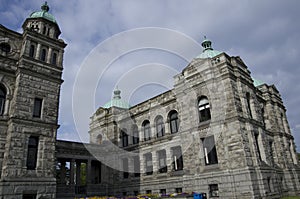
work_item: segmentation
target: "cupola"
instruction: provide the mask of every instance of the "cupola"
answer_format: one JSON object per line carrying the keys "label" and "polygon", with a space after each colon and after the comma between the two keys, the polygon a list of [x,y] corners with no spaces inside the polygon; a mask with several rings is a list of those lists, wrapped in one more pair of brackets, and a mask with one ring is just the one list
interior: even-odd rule
{"label": "cupola", "polygon": [[46,1],[41,7],[41,11],[36,11],[30,14],[30,15],[25,21],[22,27],[23,27],[24,30],[27,29],[34,31],[49,37],[51,38],[55,38],[57,39],[61,32],[54,16],[50,13],[49,12],[50,8],[47,3]]}
{"label": "cupola", "polygon": [[198,56],[197,57],[197,58],[201,58],[203,59],[207,58],[211,58],[218,55],[222,53],[222,52],[215,50],[212,48],[212,42],[205,37],[207,36],[204,36],[204,40],[202,42],[203,52]]}

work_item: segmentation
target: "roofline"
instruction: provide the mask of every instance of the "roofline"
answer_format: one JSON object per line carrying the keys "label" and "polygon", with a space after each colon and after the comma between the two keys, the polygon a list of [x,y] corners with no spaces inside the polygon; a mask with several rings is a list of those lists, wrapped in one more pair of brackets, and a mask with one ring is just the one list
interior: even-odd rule
{"label": "roofline", "polygon": [[17,32],[8,28],[5,26],[1,24],[0,23],[0,28],[2,28],[6,30],[7,31],[8,31],[13,34],[17,34],[20,38],[22,35],[22,33]]}
{"label": "roofline", "polygon": [[144,103],[148,103],[147,102],[152,100],[169,92],[172,92],[174,90],[172,89],[170,90],[168,90],[155,96],[148,99],[135,105],[130,107],[129,110],[138,106]]}

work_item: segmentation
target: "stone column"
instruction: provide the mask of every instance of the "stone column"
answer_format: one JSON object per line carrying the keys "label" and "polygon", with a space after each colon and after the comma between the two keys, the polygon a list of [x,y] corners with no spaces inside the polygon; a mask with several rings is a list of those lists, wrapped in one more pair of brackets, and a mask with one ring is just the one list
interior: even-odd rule
{"label": "stone column", "polygon": [[47,63],[51,63],[52,52],[52,48],[49,48],[48,51],[46,61]]}
{"label": "stone column", "polygon": [[64,51],[63,50],[59,50],[57,62],[57,64],[60,68],[61,66],[62,68],[63,56]]}
{"label": "stone column", "polygon": [[37,46],[36,50],[35,59],[38,59],[39,61],[40,57],[41,45],[42,44],[38,43]]}
{"label": "stone column", "polygon": [[170,122],[169,124],[168,118],[164,119],[166,120],[164,125],[165,131],[165,135],[170,135],[171,133],[170,126]]}
{"label": "stone column", "polygon": [[159,166],[157,158],[157,152],[155,151],[153,152],[152,153],[152,160],[153,174],[158,173]]}
{"label": "stone column", "polygon": [[173,171],[172,170],[172,164],[173,160],[172,162],[173,158],[172,159],[173,155],[173,151],[171,151],[171,148],[167,148],[165,149],[166,151],[166,161],[168,173],[169,172]]}
{"label": "stone column", "polygon": [[70,162],[70,184],[73,185],[74,183],[74,165],[75,161],[73,158]]}

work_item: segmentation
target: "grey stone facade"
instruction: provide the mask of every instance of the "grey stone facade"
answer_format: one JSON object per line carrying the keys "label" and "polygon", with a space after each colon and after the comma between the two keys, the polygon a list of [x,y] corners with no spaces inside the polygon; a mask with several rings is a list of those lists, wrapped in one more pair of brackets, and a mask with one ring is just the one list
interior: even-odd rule
{"label": "grey stone facade", "polygon": [[[100,107],[91,118],[90,129],[90,139],[92,143],[99,143],[99,133],[103,142],[108,141],[128,152],[135,152],[140,160],[140,174],[137,178],[134,173],[134,159],[132,155],[117,156],[113,151],[110,155],[116,157],[114,168],[118,167],[122,171],[112,170],[114,182],[113,195],[133,195],[137,193],[173,193],[177,191],[190,192],[207,192],[209,199],[217,195],[221,198],[278,198],[285,195],[298,195],[300,190],[299,179],[299,166],[296,154],[294,141],[290,131],[286,116],[286,111],[279,93],[274,85],[263,84],[254,86],[254,82],[247,67],[239,57],[231,57],[224,53],[220,53],[216,57],[196,58],[179,74],[174,77],[174,88],[169,91],[127,109],[116,107],[104,108]],[[201,111],[198,103],[202,96],[208,99],[211,116],[205,121],[201,121]],[[174,147],[180,147],[182,152],[183,168],[177,171],[174,165]],[[209,163],[209,153],[215,149],[205,147],[206,141],[212,135],[214,139],[217,162]],[[173,111],[177,111],[179,127],[177,132],[171,133],[172,128],[170,115]],[[163,117],[164,136],[158,136],[157,121],[158,116]],[[140,143],[133,143],[134,138],[133,134],[134,128],[138,128]],[[150,122],[150,128],[151,136],[145,135],[145,121]],[[147,168],[149,164],[153,172],[147,175]],[[160,170],[162,165],[166,164],[166,171]],[[150,153],[152,157],[151,164],[147,158]],[[128,136],[124,139],[122,132],[126,132]],[[123,175],[129,170],[129,175]],[[159,157],[163,153],[163,158]]]}
{"label": "grey stone facade", "polygon": [[0,183],[0,198],[8,198],[19,199],[33,196],[37,198],[55,198],[56,192],[55,163],[55,148],[56,138],[60,89],[62,82],[61,76],[63,68],[62,64],[64,49],[66,45],[62,40],[58,38],[60,31],[57,24],[42,17],[28,17],[23,24],[23,33],[18,33],[8,29],[0,24],[0,86],[3,93],[4,93],[3,108],[0,115],[0,161],[1,172]]}
{"label": "grey stone facade", "polygon": [[[300,186],[299,179],[300,171],[293,140],[280,94],[274,85],[255,84],[247,67],[239,57],[232,57],[212,49],[208,40],[203,41],[204,53],[190,62],[182,72],[174,77],[174,89],[147,100],[130,108],[118,107],[111,103],[112,107],[100,107],[92,117],[89,131],[91,143],[87,144],[56,140],[58,110],[65,43],[59,38],[60,30],[53,16],[48,13],[49,7],[44,3],[42,11],[33,13],[24,21],[22,34],[0,26],[0,184],[0,197],[5,199],[36,198],[72,198],[76,195],[132,195],[148,193],[203,192],[207,193],[209,198],[276,198],[287,195],[299,195]],[[85,167],[86,177],[85,183],[79,177]],[[55,166],[60,167],[59,175],[56,174]],[[71,168],[66,171],[66,164]]]}

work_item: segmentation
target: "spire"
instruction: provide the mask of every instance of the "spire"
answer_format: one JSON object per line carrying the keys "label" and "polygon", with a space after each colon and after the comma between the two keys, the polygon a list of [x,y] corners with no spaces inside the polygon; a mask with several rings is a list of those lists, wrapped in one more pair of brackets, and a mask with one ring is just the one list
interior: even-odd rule
{"label": "spire", "polygon": [[42,11],[48,12],[49,10],[49,6],[47,5],[47,1],[45,1],[45,2],[41,7]]}

